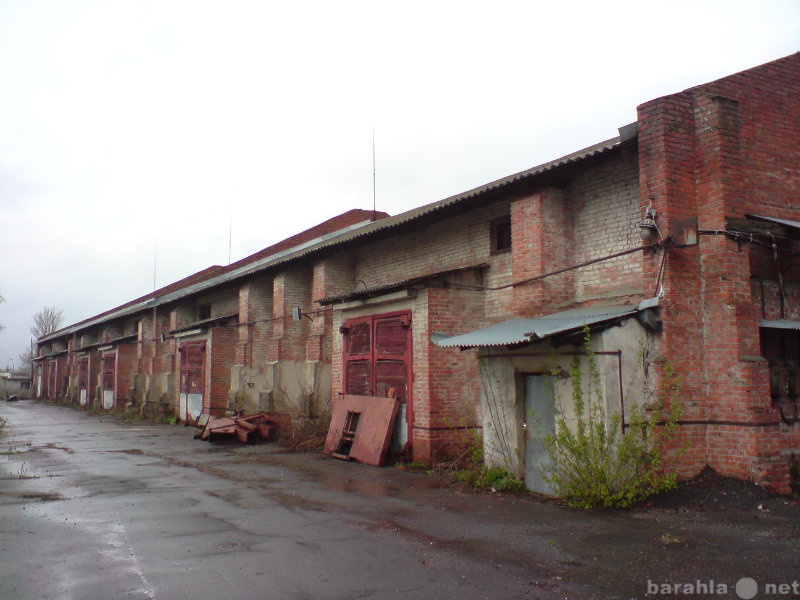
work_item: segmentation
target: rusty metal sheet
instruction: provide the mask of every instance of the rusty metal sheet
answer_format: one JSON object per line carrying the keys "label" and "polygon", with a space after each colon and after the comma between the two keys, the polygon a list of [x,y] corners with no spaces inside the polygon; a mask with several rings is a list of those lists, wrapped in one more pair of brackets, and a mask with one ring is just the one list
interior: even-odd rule
{"label": "rusty metal sheet", "polygon": [[325,444],[324,452],[338,458],[348,459],[375,466],[383,466],[390,443],[400,403],[399,399],[367,396],[345,395],[337,400]]}
{"label": "rusty metal sheet", "polygon": [[270,431],[278,425],[267,413],[260,413],[255,415],[231,417],[222,417],[216,418],[211,415],[201,435],[201,439],[213,441],[229,439],[235,439],[243,443],[253,443],[270,438]]}

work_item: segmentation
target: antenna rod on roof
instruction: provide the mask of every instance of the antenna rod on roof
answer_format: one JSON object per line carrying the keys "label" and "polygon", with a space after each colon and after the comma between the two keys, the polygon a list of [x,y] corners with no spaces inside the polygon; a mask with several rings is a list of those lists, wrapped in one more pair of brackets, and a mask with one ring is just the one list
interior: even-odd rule
{"label": "antenna rod on roof", "polygon": [[376,170],[375,163],[376,165],[375,156],[375,129],[373,125],[372,136],[372,151],[373,173],[373,206],[372,221],[374,222],[376,219]]}
{"label": "antenna rod on roof", "polygon": [[232,264],[231,263],[231,257],[232,235],[232,215],[229,220],[229,248],[228,261],[228,265]]}
{"label": "antenna rod on roof", "polygon": [[156,284],[157,262],[157,240],[154,244],[154,257],[153,288],[154,293],[156,290]]}

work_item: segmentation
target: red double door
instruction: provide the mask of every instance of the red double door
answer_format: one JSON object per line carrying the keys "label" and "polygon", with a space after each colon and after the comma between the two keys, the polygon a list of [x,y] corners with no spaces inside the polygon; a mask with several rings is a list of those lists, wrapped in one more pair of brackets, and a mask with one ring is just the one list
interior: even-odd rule
{"label": "red double door", "polygon": [[393,444],[394,450],[401,450],[407,445],[413,420],[411,396],[411,370],[412,360],[411,315],[410,310],[349,319],[342,326],[344,352],[343,361],[343,385],[345,394],[398,398],[401,403]]}

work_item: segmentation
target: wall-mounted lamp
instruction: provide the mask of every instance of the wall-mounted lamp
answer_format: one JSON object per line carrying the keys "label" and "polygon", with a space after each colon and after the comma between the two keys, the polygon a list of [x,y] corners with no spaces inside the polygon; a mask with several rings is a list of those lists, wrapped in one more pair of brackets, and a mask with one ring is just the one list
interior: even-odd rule
{"label": "wall-mounted lamp", "polygon": [[649,203],[645,212],[644,219],[637,224],[640,229],[641,238],[645,243],[649,243],[657,233],[659,240],[663,239],[660,231],[656,223],[656,212]]}

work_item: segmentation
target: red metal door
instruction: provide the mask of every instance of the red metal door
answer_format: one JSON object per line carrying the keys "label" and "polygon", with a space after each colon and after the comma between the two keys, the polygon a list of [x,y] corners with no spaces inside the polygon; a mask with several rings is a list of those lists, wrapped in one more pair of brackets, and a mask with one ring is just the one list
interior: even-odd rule
{"label": "red metal door", "polygon": [[57,400],[57,361],[50,361],[48,365],[48,375],[47,384],[46,397],[51,400]]}
{"label": "red metal door", "polygon": [[344,354],[343,361],[344,393],[356,395],[386,397],[391,396],[399,399],[401,404],[395,438],[393,444],[394,450],[402,450],[410,439],[410,430],[413,422],[410,384],[411,380],[411,311],[404,311],[348,320],[341,329],[344,334]]}
{"label": "red metal door", "polygon": [[108,410],[112,409],[114,405],[116,370],[116,353],[104,355],[102,359],[103,368],[102,375],[102,405],[104,409]]}
{"label": "red metal door", "polygon": [[203,411],[205,405],[204,400],[205,376],[205,360],[206,342],[187,342],[181,345],[180,351],[181,355],[180,386],[180,418],[187,421],[194,421]]}

